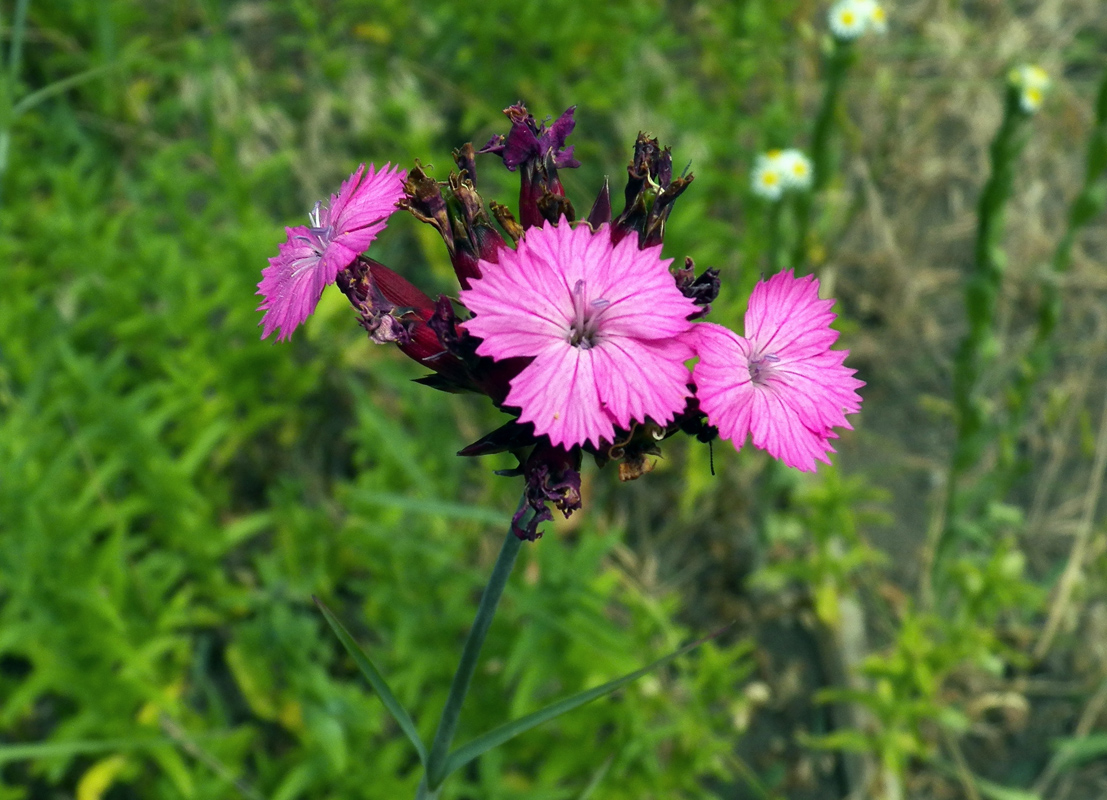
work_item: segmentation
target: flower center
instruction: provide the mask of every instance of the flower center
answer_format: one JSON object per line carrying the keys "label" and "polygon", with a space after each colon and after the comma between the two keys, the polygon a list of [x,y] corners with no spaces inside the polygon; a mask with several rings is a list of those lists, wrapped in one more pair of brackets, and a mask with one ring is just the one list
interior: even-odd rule
{"label": "flower center", "polygon": [[573,307],[573,319],[570,324],[568,341],[573,346],[585,350],[590,349],[601,341],[600,332],[600,318],[604,310],[611,302],[602,298],[590,301],[587,298],[585,282],[578,279],[571,296]]}
{"label": "flower center", "polygon": [[331,241],[334,231],[330,216],[330,209],[321,202],[317,202],[309,214],[310,230],[312,237],[309,241],[320,255]]}
{"label": "flower center", "polygon": [[309,215],[308,234],[295,237],[305,243],[312,249],[314,256],[310,256],[299,259],[292,273],[292,278],[307,269],[313,269],[319,264],[319,260],[325,252],[331,241],[334,231],[330,221],[330,209],[318,201]]}
{"label": "flower center", "polygon": [[765,385],[773,375],[774,371],[773,365],[780,361],[779,356],[771,354],[758,354],[750,358],[748,362],[748,369],[751,381],[757,385]]}

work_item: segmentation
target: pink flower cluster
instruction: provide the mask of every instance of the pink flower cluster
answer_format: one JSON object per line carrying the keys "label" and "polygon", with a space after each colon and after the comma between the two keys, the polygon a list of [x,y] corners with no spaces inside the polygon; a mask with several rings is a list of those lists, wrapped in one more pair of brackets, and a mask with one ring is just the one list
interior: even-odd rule
{"label": "pink flower cluster", "polygon": [[[629,170],[626,209],[614,218],[606,182],[588,217],[577,222],[556,170],[578,166],[565,142],[574,125],[571,108],[547,129],[518,105],[506,110],[513,127],[507,137],[496,137],[479,152],[499,155],[509,169],[521,172],[520,223],[501,205],[485,203],[476,190],[475,152],[469,144],[454,153],[460,170],[442,184],[429,178],[418,165],[412,170],[359,168],[325,206],[318,203],[307,226],[293,227],[260,281],[263,338],[280,329],[279,339],[287,339],[314,309],[324,286],[337,281],[374,342],[392,342],[435,372],[420,381],[445,391],[482,391],[514,418],[460,453],[466,455],[531,448],[521,467],[536,520],[549,519],[548,501],[567,514],[579,506],[580,452],[591,453],[600,464],[620,459],[620,475],[629,480],[649,470],[644,456],[656,453],[657,442],[681,430],[707,442],[717,434],[740,450],[747,440],[792,467],[808,472],[829,459],[837,428],[851,428],[846,415],[860,411],[860,382],[843,362],[849,351],[835,349],[833,301],[820,299],[818,279],[783,272],[758,283],[751,295],[742,335],[703,319],[718,292],[718,272],[710,269],[696,278],[691,262],[675,272],[661,255],[664,226],[674,201],[692,181],[692,175],[673,177],[670,152],[640,135]],[[459,304],[444,296],[436,302],[397,273],[363,255],[398,207],[435,227],[444,238],[460,282]],[[516,531],[529,539],[537,536],[535,521]]]}
{"label": "pink flower cluster", "polygon": [[[495,263],[481,262],[482,278],[461,294],[462,304],[476,315],[463,326],[482,340],[476,352],[498,359],[530,355],[534,360],[514,378],[505,404],[521,408],[520,420],[533,423],[536,432],[565,447],[615,441],[615,430],[650,421],[666,427],[694,397],[712,425],[739,450],[751,434],[754,445],[798,469],[813,472],[816,461],[828,462],[835,427],[851,428],[845,415],[859,411],[861,400],[855,390],[863,385],[843,363],[848,351],[830,349],[839,334],[830,328],[833,300],[819,300],[817,279],[784,272],[758,284],[751,297],[743,337],[718,324],[689,321],[699,309],[679,291],[658,246],[642,250],[628,237],[613,245],[609,227],[570,226],[565,220],[530,230],[515,250]],[[695,355],[698,359],[693,372],[685,364]]]}

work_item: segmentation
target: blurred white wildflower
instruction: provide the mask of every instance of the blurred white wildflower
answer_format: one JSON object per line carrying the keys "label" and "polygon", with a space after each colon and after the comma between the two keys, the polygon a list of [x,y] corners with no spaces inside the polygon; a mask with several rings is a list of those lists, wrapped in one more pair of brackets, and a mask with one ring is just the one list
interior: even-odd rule
{"label": "blurred white wildflower", "polygon": [[785,189],[807,190],[811,188],[813,177],[813,168],[810,159],[801,151],[797,149],[787,149],[780,152],[778,163],[783,183]]}
{"label": "blurred white wildflower", "polygon": [[785,187],[785,176],[782,170],[782,159],[783,151],[775,150],[757,156],[751,175],[751,187],[753,192],[764,199],[776,201],[780,198]]}
{"label": "blurred white wildflower", "polygon": [[887,18],[883,6],[875,0],[841,0],[830,8],[828,20],[830,28],[834,36],[841,41],[852,41],[868,31],[880,34],[887,33]]}
{"label": "blurred white wildflower", "polygon": [[883,34],[887,32],[887,20],[886,13],[883,6],[875,0],[857,0],[867,15],[867,19],[868,29],[878,34]]}
{"label": "blurred white wildflower", "polygon": [[1040,107],[1043,101],[1045,93],[1051,85],[1051,81],[1046,71],[1035,65],[1019,65],[1012,69],[1008,76],[1009,83],[1019,92],[1019,103],[1023,112],[1029,114],[1035,113]]}
{"label": "blurred white wildflower", "polygon": [[862,35],[867,29],[870,16],[869,9],[866,8],[866,0],[842,0],[832,6],[829,12],[828,22],[832,33],[839,41],[852,41]]}

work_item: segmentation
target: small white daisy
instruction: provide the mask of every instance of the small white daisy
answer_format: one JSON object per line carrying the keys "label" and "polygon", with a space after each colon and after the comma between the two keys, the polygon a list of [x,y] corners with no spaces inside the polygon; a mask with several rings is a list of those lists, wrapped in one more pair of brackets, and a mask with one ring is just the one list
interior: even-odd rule
{"label": "small white daisy", "polygon": [[782,159],[783,151],[774,150],[758,156],[755,162],[751,175],[751,188],[755,194],[765,199],[774,201],[780,198],[786,186],[786,177],[782,171]]}
{"label": "small white daisy", "polygon": [[839,41],[853,41],[864,33],[868,26],[871,16],[871,12],[866,6],[865,0],[842,0],[832,6],[829,12],[828,21],[831,32]]}
{"label": "small white daisy", "polygon": [[1009,83],[1019,92],[1019,101],[1021,110],[1028,114],[1033,114],[1040,108],[1046,92],[1051,85],[1051,81],[1047,73],[1041,68],[1035,65],[1021,65],[1011,70],[1008,76]]}
{"label": "small white daisy", "polygon": [[879,3],[874,0],[862,0],[868,7],[868,23],[869,29],[878,34],[885,34],[888,30],[886,13],[884,7]]}
{"label": "small white daisy", "polygon": [[781,151],[778,160],[779,168],[785,188],[804,191],[810,189],[813,181],[813,169],[811,161],[802,151],[793,148]]}

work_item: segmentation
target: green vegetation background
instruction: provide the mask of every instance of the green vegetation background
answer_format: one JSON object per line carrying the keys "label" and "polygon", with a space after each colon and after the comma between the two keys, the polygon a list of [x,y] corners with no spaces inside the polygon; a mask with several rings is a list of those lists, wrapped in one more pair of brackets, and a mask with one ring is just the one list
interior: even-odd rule
{"label": "green vegetation background", "polygon": [[[369,344],[336,291],[287,345],[259,341],[256,282],[284,233],[362,161],[432,164],[444,179],[453,147],[506,130],[500,109],[522,98],[539,117],[579,105],[573,143],[583,167],[564,176],[569,196],[585,209],[607,174],[617,191],[636,133],[650,130],[697,176],[671,218],[665,255],[720,268],[726,288],[714,314],[737,326],[748,290],[764,269],[765,209],[748,194],[746,172],[759,150],[806,143],[821,90],[825,7],[811,2],[326,2],[111,2],[33,1],[16,92],[31,91],[92,68],[104,72],[42,103],[14,123],[0,219],[0,798],[400,798],[414,795],[417,762],[310,602],[320,595],[373,654],[426,737],[433,730],[471,614],[520,487],[491,473],[508,461],[464,461],[453,454],[498,422],[481,398],[442,395],[410,382],[422,372],[394,350]],[[1096,547],[1056,659],[1034,673],[1017,652],[1033,639],[1068,551],[1064,529],[1041,551],[1022,552],[1029,531],[1021,505],[996,504],[986,526],[994,546],[963,568],[980,602],[950,620],[913,612],[914,555],[926,540],[927,481],[939,480],[949,446],[948,366],[963,315],[956,309],[974,196],[987,173],[983,155],[1012,53],[992,24],[1020,25],[1064,82],[1028,178],[1017,220],[1058,220],[1077,172],[1104,32],[1087,3],[1069,3],[1073,25],[1050,27],[1028,11],[918,3],[891,6],[892,35],[866,43],[838,120],[841,167],[819,209],[806,257],[842,306],[839,326],[870,389],[855,434],[843,438],[842,466],[800,481],[754,453],[715,448],[713,478],[705,447],[671,444],[654,474],[621,486],[611,470],[586,472],[584,510],[523,551],[465,710],[459,742],[559,696],[605,682],[737,617],[735,631],[664,672],[510,743],[449,784],[448,798],[835,797],[859,758],[879,796],[959,796],[1005,783],[1029,791],[1036,776],[1094,764],[1099,716],[1079,730],[1077,718],[1104,678],[1106,657],[1081,655],[1071,631],[1084,630],[1107,571]],[[1048,455],[1068,414],[1075,420],[1058,474],[1085,482],[1097,420],[1082,405],[1101,383],[1103,331],[1090,323],[1028,446]],[[436,291],[453,291],[447,255],[430,229],[396,216],[373,255]],[[1069,688],[1050,733],[1025,734],[1035,695],[1014,679],[1044,673]],[[486,194],[512,205],[514,175],[480,161]],[[1029,228],[1014,242],[1025,277],[1046,252]],[[843,698],[856,714],[829,715],[814,693],[832,686],[860,693]],[[1058,763],[1049,735],[1084,743],[1080,756]],[[1089,292],[1104,291],[1102,262],[1075,273]],[[862,653],[840,642],[843,629],[862,633]],[[1012,326],[1027,317],[1014,292]],[[852,608],[870,621],[844,628]],[[1062,379],[1085,376],[1082,395]],[[1010,701],[971,705],[998,692]]]}

